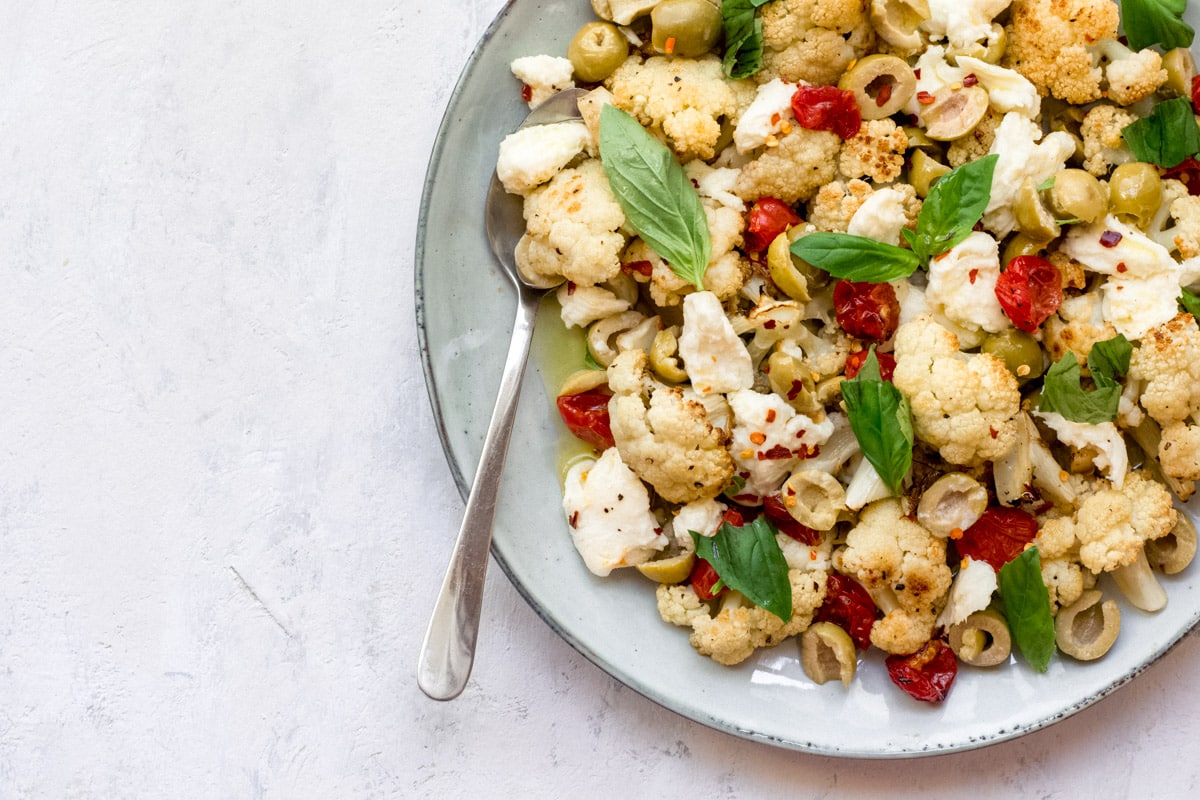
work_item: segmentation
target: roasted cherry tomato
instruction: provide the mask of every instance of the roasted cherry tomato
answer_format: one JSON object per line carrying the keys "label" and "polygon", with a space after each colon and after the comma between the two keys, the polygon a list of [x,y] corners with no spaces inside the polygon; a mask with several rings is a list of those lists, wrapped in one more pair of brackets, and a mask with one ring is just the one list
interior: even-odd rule
{"label": "roasted cherry tomato", "polygon": [[1200,75],[1192,76],[1191,83],[1191,101],[1193,108],[1195,114],[1200,114]]}
{"label": "roasted cherry tomato", "polygon": [[935,639],[928,642],[915,653],[907,656],[890,655],[885,661],[891,681],[916,700],[928,702],[941,702],[948,695],[957,673],[957,660],[952,649],[944,642]]}
{"label": "roasted cherry tomato", "polygon": [[761,509],[757,508],[738,505],[732,505],[727,507],[722,518],[722,523],[727,523],[734,527],[741,527],[748,522],[751,522],[761,514]]}
{"label": "roasted cherry tomato", "polygon": [[821,537],[820,533],[802,524],[793,518],[779,495],[771,495],[763,498],[763,514],[776,528],[779,532],[809,546],[819,544]]}
{"label": "roasted cherry tomato", "polygon": [[[849,354],[844,369],[844,378],[851,379],[857,375],[868,358],[869,350],[864,350]],[[891,381],[893,376],[896,365],[895,357],[889,353],[881,353],[876,350],[876,357],[879,365],[880,377],[885,381]]]}
{"label": "roasted cherry tomato", "polygon": [[1190,156],[1176,166],[1161,170],[1162,178],[1178,180],[1185,185],[1190,195],[1200,195],[1200,164],[1194,156]]}
{"label": "roasted cherry tomato", "polygon": [[601,450],[615,445],[610,427],[608,404],[611,396],[603,392],[594,390],[582,393],[558,396],[556,403],[561,417],[573,435]]}
{"label": "roasted cherry tomato", "polygon": [[860,108],[853,92],[841,90],[835,86],[818,86],[800,85],[792,97],[791,106],[794,114],[799,124],[806,129],[832,131],[843,139],[848,139],[856,135],[860,129],[862,120]]}
{"label": "roasted cherry tomato", "polygon": [[894,287],[888,283],[855,282],[843,279],[834,286],[833,299],[837,323],[848,333],[859,338],[884,342],[895,333],[899,323],[900,307]]}
{"label": "roasted cherry tomato", "polygon": [[998,571],[1006,563],[1019,555],[1037,534],[1038,526],[1036,519],[1028,513],[1018,508],[999,506],[994,506],[987,509],[977,522],[967,529],[956,542],[958,553],[976,560],[985,561]]}
{"label": "roasted cherry tomato", "polygon": [[692,587],[698,597],[702,600],[712,600],[727,590],[724,585],[714,593],[712,588],[719,582],[720,578],[715,569],[709,562],[701,558],[696,558],[689,579]]}
{"label": "roasted cherry tomato", "polygon": [[779,234],[783,233],[790,226],[800,224],[803,220],[792,208],[782,201],[771,197],[763,197],[754,202],[749,212],[744,233],[744,244],[747,252],[760,252],[766,250]]}
{"label": "roasted cherry tomato", "polygon": [[1044,321],[1058,310],[1063,298],[1061,273],[1051,262],[1038,256],[1024,255],[1012,259],[997,280],[995,294],[1007,316],[1018,329],[1031,333],[1035,332]]}
{"label": "roasted cherry tomato", "polygon": [[870,633],[876,617],[877,609],[871,597],[864,587],[853,579],[834,573],[827,578],[825,599],[816,612],[814,620],[820,622],[832,622],[847,632],[858,649],[865,650],[870,647]]}

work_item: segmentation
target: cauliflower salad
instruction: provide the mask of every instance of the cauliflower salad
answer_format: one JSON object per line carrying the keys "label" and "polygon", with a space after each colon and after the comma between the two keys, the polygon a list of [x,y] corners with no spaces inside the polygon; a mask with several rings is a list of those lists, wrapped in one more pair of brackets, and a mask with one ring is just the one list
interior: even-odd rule
{"label": "cauliflower salad", "polygon": [[558,412],[582,449],[562,476],[566,528],[586,568],[598,576],[633,567],[656,584],[657,612],[703,655],[728,666],[794,637],[808,677],[850,685],[864,650],[878,648],[894,684],[917,700],[942,701],[960,668],[987,669],[1018,660],[1041,672],[1057,657],[1085,661],[1102,657],[1120,636],[1121,606],[1156,612],[1196,551],[1196,528],[1182,509],[1200,478],[1200,93],[1181,1],[1113,0],[592,0],[593,19],[556,53],[515,59],[515,88],[532,107],[563,89],[579,89],[579,118],[520,130],[502,142],[496,171],[508,191],[523,198],[526,230],[515,252],[521,274],[555,290],[563,324],[585,338],[588,351],[557,395]]}

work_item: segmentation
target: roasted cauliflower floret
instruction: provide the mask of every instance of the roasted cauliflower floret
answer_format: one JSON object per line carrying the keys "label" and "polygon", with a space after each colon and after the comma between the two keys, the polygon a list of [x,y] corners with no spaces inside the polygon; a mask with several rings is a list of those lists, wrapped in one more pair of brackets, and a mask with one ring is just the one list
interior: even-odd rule
{"label": "roasted cauliflower floret", "polygon": [[931,637],[937,615],[951,586],[952,576],[946,561],[946,543],[903,514],[899,500],[890,498],[872,503],[862,511],[858,523],[848,534],[845,547],[840,556],[840,570],[862,583],[885,613],[874,625],[871,632],[871,643],[890,654],[907,654],[914,652]]}
{"label": "roasted cauliflower floret", "polygon": [[561,171],[547,184],[533,191],[526,197],[524,207],[526,230],[516,248],[516,264],[523,274],[549,286],[558,283],[560,278],[582,285],[594,285],[612,279],[620,270],[619,254],[625,245],[625,235],[620,231],[626,219],[610,187],[599,159],[589,159],[578,166]]}
{"label": "roasted cauliflower floret", "polygon": [[878,183],[884,183],[897,179],[903,170],[905,150],[908,146],[908,138],[904,131],[890,119],[865,121],[857,134],[844,142],[839,155],[838,168],[842,175],[849,178],[859,178],[865,176]]}
{"label": "roasted cauliflower floret", "polygon": [[724,665],[735,665],[750,657],[756,649],[773,646],[808,629],[814,613],[824,600],[826,575],[822,570],[790,569],[787,574],[791,585],[793,611],[790,621],[786,622],[771,612],[752,604],[736,591],[728,591],[718,600],[719,610],[714,616],[689,585],[659,585],[656,596],[660,615],[664,621],[692,629],[690,642],[697,651]]}
{"label": "roasted cauliflower floret", "polygon": [[1114,38],[1101,40],[1091,50],[1094,58],[1102,64],[1106,86],[1106,97],[1119,105],[1126,106],[1139,102],[1154,93],[1167,79],[1167,72],[1162,65],[1162,57],[1156,52],[1149,50],[1134,51]]}
{"label": "roasted cauliflower floret", "polygon": [[1004,116],[993,108],[989,107],[984,116],[971,132],[964,136],[951,142],[947,148],[946,155],[950,167],[957,167],[988,155],[995,139],[996,131]]}
{"label": "roasted cauliflower floret", "polygon": [[728,81],[723,76],[719,59],[714,56],[692,58],[654,56],[643,61],[637,56],[631,56],[605,82],[612,94],[614,105],[631,114],[645,127],[665,140],[683,162],[696,158],[712,159],[720,135],[722,119],[735,120],[739,110],[753,94],[753,83]]}
{"label": "roasted cauliflower floret", "polygon": [[611,431],[622,460],[643,480],[650,484],[662,498],[669,502],[684,503],[716,496],[728,483],[733,473],[732,459],[725,448],[726,433],[711,426],[703,404],[685,398],[682,389],[657,385],[650,390],[648,404],[645,395],[647,357],[642,350],[630,350],[620,354],[609,368],[609,383],[615,393],[609,404]]}
{"label": "roasted cauliflower floret", "polygon": [[1073,352],[1082,369],[1087,370],[1086,361],[1092,347],[1097,342],[1113,338],[1118,333],[1111,323],[1105,320],[1103,313],[1103,301],[1097,290],[1064,299],[1057,313],[1048,318],[1043,324],[1043,344],[1052,361],[1059,361],[1069,352]]}
{"label": "roasted cauliflower floret", "polygon": [[1091,108],[1085,115],[1080,128],[1084,151],[1084,169],[1098,177],[1105,177],[1113,167],[1135,160],[1132,152],[1125,143],[1122,132],[1124,128],[1137,120],[1138,116],[1127,110],[1108,104],[1101,103]]}
{"label": "roasted cauliflower floret", "polygon": [[1152,329],[1145,335],[1131,357],[1129,374],[1132,379],[1146,382],[1141,394],[1141,404],[1153,419],[1163,424],[1184,420],[1200,411],[1200,329],[1191,314],[1181,313],[1168,322]]}
{"label": "roasted cauliflower floret", "polygon": [[1011,6],[1010,21],[1007,27],[1008,43],[1003,63],[1024,75],[1042,92],[1074,104],[1086,104],[1102,97],[1103,72],[1089,48],[1101,40],[1116,38],[1119,20],[1119,6],[1111,0],[1014,0]]}
{"label": "roasted cauliflower floret", "polygon": [[[735,208],[707,201],[704,206],[709,228],[712,247],[710,261],[703,277],[703,286],[723,301],[732,298],[742,287],[751,272],[750,264],[735,248],[741,245],[744,222],[744,214]],[[622,258],[623,263],[649,262],[650,266],[648,280],[651,299],[660,308],[678,305],[686,295],[695,291],[694,285],[677,275],[666,261],[641,239],[633,239]]]}
{"label": "roasted cauliflower floret", "polygon": [[809,204],[808,222],[818,230],[845,233],[854,215],[867,199],[875,192],[866,181],[855,179],[847,181],[835,180],[820,187],[815,196]]}
{"label": "roasted cauliflower floret", "polygon": [[791,205],[811,199],[821,186],[831,181],[837,174],[838,153],[841,147],[841,140],[834,132],[809,130],[798,126],[780,139],[775,147],[769,147],[760,155],[742,168],[735,189],[737,195],[747,202],[763,197],[773,197]]}
{"label": "roasted cauliflower floret", "polygon": [[762,7],[761,14],[764,47],[763,54],[763,70],[755,77],[762,83],[778,77],[791,82],[800,80],[819,85],[835,84],[852,61],[865,55],[874,41],[874,33],[868,17],[869,2],[865,0],[774,0]]}
{"label": "roasted cauliflower floret", "polygon": [[1001,360],[990,354],[967,355],[959,352],[958,338],[927,315],[900,326],[895,338],[895,355],[897,363],[893,379],[895,385],[909,400],[912,410],[914,431],[917,437],[937,448],[944,459],[951,463],[970,466],[997,459],[1008,453],[1016,439],[1015,417],[1019,410],[1020,398],[1016,379]]}
{"label": "roasted cauliflower floret", "polygon": [[[1150,237],[1169,250],[1179,254],[1180,259],[1187,260],[1200,256],[1200,195],[1191,195],[1186,185],[1179,180],[1170,179],[1162,181],[1162,201],[1158,212],[1148,227]],[[1192,283],[1193,277],[1181,281],[1186,284]]]}
{"label": "roasted cauliflower floret", "polygon": [[1167,535],[1175,525],[1178,516],[1171,495],[1160,483],[1132,472],[1127,477],[1123,488],[1119,491],[1107,485],[1084,499],[1074,517],[1073,531],[1079,546],[1079,560],[1083,566],[1095,573],[1114,570],[1131,564],[1137,560],[1145,542]]}

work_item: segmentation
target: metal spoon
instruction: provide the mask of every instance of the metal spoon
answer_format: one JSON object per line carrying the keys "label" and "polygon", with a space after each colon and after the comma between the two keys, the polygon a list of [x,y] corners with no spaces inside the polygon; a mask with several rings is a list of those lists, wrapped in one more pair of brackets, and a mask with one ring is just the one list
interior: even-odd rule
{"label": "metal spoon", "polygon": [[[497,176],[493,175],[485,205],[486,233],[494,256],[517,289],[518,305],[512,337],[501,378],[498,394],[452,556],[424,639],[417,670],[418,685],[431,699],[450,700],[462,693],[471,671],[477,638],[484,584],[501,477],[517,405],[520,386],[531,343],[537,310],[545,291],[557,285],[530,279],[520,273],[515,262],[514,249],[525,229],[521,198],[507,193]],[[578,99],[585,92],[577,89],[556,93],[532,111],[521,124],[521,128],[579,118]]]}

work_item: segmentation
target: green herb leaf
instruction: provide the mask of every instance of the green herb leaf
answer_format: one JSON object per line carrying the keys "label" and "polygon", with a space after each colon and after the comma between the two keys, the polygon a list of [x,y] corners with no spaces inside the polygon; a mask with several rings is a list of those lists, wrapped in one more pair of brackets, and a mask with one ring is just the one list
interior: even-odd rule
{"label": "green herb leaf", "polygon": [[918,216],[915,235],[905,236],[923,264],[928,264],[931,259],[947,251],[967,237],[982,217],[989,201],[997,155],[989,155],[956,168],[947,173],[934,184],[922,206]]}
{"label": "green herb leaf", "polygon": [[1069,420],[1082,423],[1097,424],[1116,419],[1122,390],[1117,378],[1127,373],[1133,346],[1119,333],[1115,338],[1096,343],[1089,354],[1088,364],[1096,389],[1086,391],[1081,384],[1081,370],[1074,354],[1070,351],[1060,360],[1052,365],[1046,374],[1037,410],[1057,413]]}
{"label": "green herb leaf", "polygon": [[1197,125],[1191,104],[1187,98],[1181,97],[1158,103],[1149,116],[1135,121],[1121,130],[1126,143],[1139,161],[1149,162],[1161,167],[1168,168],[1176,166],[1187,158],[1200,152],[1200,129]]}
{"label": "green herb leaf", "polygon": [[788,576],[788,567],[777,541],[775,528],[764,517],[760,517],[740,528],[724,523],[714,536],[708,537],[689,531],[695,543],[697,556],[707,561],[712,565],[723,584],[743,594],[752,602],[786,621],[790,621],[793,611],[791,586]]}
{"label": "green herb leaf", "polygon": [[668,148],[652,136],[631,116],[611,105],[605,105],[601,111],[600,154],[611,187],[627,219],[640,236],[666,261],[677,275],[703,290],[703,279],[711,253],[711,242],[706,216],[698,194],[679,163]]}
{"label": "green herb leaf", "polygon": [[840,383],[850,424],[864,454],[893,494],[899,494],[902,480],[911,468],[914,440],[909,403],[902,393],[890,382],[882,380],[876,355],[873,347],[856,377]]}
{"label": "green herb leaf", "polygon": [[1192,314],[1195,318],[1200,319],[1200,296],[1192,292],[1185,288],[1181,289],[1181,295],[1178,300],[1181,307],[1188,313]]}
{"label": "green herb leaf", "polygon": [[721,13],[725,37],[726,49],[722,62],[723,71],[726,76],[735,79],[747,78],[758,72],[762,66],[763,37],[761,20],[755,10],[769,0],[724,0],[721,4]]}
{"label": "green herb leaf", "polygon": [[832,276],[857,281],[877,283],[910,276],[920,265],[920,261],[912,251],[864,237],[832,232],[817,232],[803,236],[791,244],[790,251],[799,258],[827,272]]}
{"label": "green herb leaf", "polygon": [[1182,19],[1188,0],[1121,0],[1121,18],[1130,49],[1139,50],[1160,43],[1165,50],[1181,47],[1189,47],[1193,41],[1194,29]]}
{"label": "green herb leaf", "polygon": [[746,484],[746,479],[739,475],[734,474],[731,478],[729,483],[722,492],[723,496],[732,499],[736,498],[743,490]]}
{"label": "green herb leaf", "polygon": [[1047,590],[1041,575],[1040,557],[1037,546],[1028,548],[1015,558],[1004,565],[998,573],[998,586],[1012,638],[1026,661],[1038,672],[1045,672],[1055,651],[1055,630]]}

